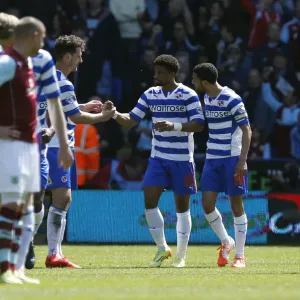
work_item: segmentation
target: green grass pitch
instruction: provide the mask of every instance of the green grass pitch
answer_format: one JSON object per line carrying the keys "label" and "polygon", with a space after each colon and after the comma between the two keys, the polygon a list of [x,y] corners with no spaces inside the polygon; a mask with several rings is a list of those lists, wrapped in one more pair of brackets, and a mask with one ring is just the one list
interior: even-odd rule
{"label": "green grass pitch", "polygon": [[[217,255],[216,246],[189,246],[186,268],[176,269],[170,267],[172,258],[165,262],[161,268],[153,269],[147,268],[147,265],[154,255],[156,250],[154,246],[143,245],[135,246],[89,246],[85,245],[75,246],[65,245],[64,251],[68,258],[75,263],[81,265],[84,269],[77,270],[63,269],[45,269],[44,262],[47,249],[43,246],[36,246],[37,264],[35,269],[26,273],[31,276],[39,278],[41,282],[40,286],[24,285],[20,286],[0,285],[0,300],[32,300],[37,299],[41,300],[94,299],[162,299],[166,300],[181,299],[198,299],[202,300],[209,299],[243,300],[254,299],[265,300],[300,299],[300,247],[248,246],[246,250],[248,260],[246,269],[235,269],[228,267],[220,268],[216,266]],[[173,252],[176,252],[176,247],[172,245]]]}

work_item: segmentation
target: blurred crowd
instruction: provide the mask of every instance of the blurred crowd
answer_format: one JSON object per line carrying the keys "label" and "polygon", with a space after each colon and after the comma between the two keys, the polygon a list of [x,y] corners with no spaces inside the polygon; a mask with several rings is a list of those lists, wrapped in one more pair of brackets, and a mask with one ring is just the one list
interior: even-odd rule
{"label": "blurred crowd", "polygon": [[[164,53],[174,55],[180,63],[181,68],[176,79],[192,88],[191,73],[194,65],[204,62],[214,63],[219,71],[219,83],[233,89],[242,96],[246,106],[253,131],[253,140],[248,159],[300,158],[300,0],[96,0],[54,0],[50,1],[28,0],[0,0],[0,10],[19,16],[30,15],[38,17],[46,24],[48,33],[45,48],[52,53],[56,37],[63,34],[74,34],[83,38],[87,44],[84,61],[72,79],[75,85],[79,102],[85,102],[91,98],[99,97],[103,101],[111,98],[120,112],[127,112],[133,108],[140,94],[153,84],[153,61],[157,55]],[[128,132],[121,129],[114,120],[96,126],[97,131],[89,134],[99,136],[98,155],[94,160],[100,159],[101,176],[97,180],[105,186],[113,184],[113,177],[123,176],[139,180],[142,176],[146,159],[150,154],[152,129],[151,119],[148,115],[138,126]],[[195,134],[195,153],[201,154],[205,153],[207,134]],[[92,178],[97,171],[89,169]],[[115,180],[121,186],[120,180]],[[119,157],[128,157],[120,160]]]}

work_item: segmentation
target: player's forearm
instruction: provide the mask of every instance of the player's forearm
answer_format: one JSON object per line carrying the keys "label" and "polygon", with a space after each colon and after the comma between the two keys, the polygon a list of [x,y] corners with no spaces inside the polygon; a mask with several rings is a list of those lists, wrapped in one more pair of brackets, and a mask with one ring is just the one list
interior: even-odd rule
{"label": "player's forearm", "polygon": [[66,124],[62,107],[60,102],[59,99],[52,99],[48,100],[48,112],[51,124],[51,125],[54,129],[59,141],[60,146],[68,146],[68,142]]}
{"label": "player's forearm", "polygon": [[250,146],[252,134],[252,132],[249,124],[247,124],[240,127],[243,133],[242,136],[242,147],[240,157],[240,159],[244,160],[246,162]]}
{"label": "player's forearm", "polygon": [[138,122],[129,115],[131,114],[125,113],[121,114],[121,113],[116,112],[114,119],[123,127],[128,128],[130,128],[136,125],[137,125]]}
{"label": "player's forearm", "polygon": [[204,127],[204,125],[199,123],[198,121],[193,120],[191,121],[186,123],[182,123],[182,127],[181,131],[186,132],[199,132],[203,131]]}
{"label": "player's forearm", "polygon": [[111,115],[106,115],[102,113],[94,114],[88,113],[81,111],[80,112],[70,117],[69,117],[73,123],[78,124],[96,124],[96,123],[108,121],[111,117]]}

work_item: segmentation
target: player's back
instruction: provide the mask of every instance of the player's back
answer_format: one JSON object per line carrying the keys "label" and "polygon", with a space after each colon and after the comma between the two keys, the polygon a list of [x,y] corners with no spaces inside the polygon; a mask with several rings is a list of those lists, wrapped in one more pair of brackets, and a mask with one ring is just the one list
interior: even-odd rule
{"label": "player's back", "polygon": [[206,158],[209,159],[225,158],[240,155],[241,151],[242,130],[238,127],[248,123],[248,117],[244,105],[240,96],[236,94],[233,90],[225,86],[217,97],[211,98],[206,94],[204,98],[205,108],[205,116],[207,120],[209,129],[209,138],[207,144]]}
{"label": "player's back", "polygon": [[[147,90],[141,97],[136,107],[132,111],[130,115],[138,121],[139,121],[143,118],[147,109],[151,110],[153,123],[160,121],[168,121],[174,123],[185,123],[192,120],[197,120],[203,123],[204,120],[200,102],[196,92],[182,84],[181,84],[173,91],[166,94],[161,87],[153,87]],[[193,133],[191,133],[180,131],[158,132],[153,130],[152,151],[150,156],[175,161],[193,161],[193,156],[194,148]]]}
{"label": "player's back", "polygon": [[38,89],[38,108],[37,113],[39,121],[39,128],[46,126],[45,121],[47,109],[47,99],[57,98],[60,94],[59,87],[57,81],[56,70],[54,62],[52,56],[46,50],[40,49],[37,55],[32,57],[33,64],[35,77],[37,83]]}
{"label": "player's back", "polygon": [[[69,117],[79,112],[80,111],[78,103],[76,97],[73,84],[72,84],[60,70],[56,70],[57,74],[58,83],[60,90],[61,94],[60,99],[61,97],[61,102],[65,117],[67,125],[67,132],[69,144],[70,148],[74,148],[75,140],[74,133],[76,125],[77,124],[73,123]],[[49,143],[49,147],[58,148],[59,144],[56,134]]]}

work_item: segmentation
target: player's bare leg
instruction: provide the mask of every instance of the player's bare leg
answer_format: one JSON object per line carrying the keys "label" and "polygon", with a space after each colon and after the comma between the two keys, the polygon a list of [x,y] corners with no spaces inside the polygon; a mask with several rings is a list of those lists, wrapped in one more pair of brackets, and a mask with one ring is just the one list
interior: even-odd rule
{"label": "player's bare leg", "polygon": [[163,261],[172,255],[171,251],[166,242],[164,231],[164,220],[162,215],[158,207],[159,199],[164,190],[164,187],[155,187],[149,186],[144,188],[145,213],[150,232],[155,242],[158,247],[158,250],[153,260],[150,264],[150,267],[160,267]]}
{"label": "player's bare leg", "polygon": [[216,203],[218,192],[204,191],[202,193],[202,204],[206,219],[212,228],[219,238],[221,242],[221,246],[218,248],[219,252],[218,262],[218,266],[222,267],[229,263],[229,255],[231,251],[235,245],[234,241],[228,234],[226,230],[222,221],[222,217],[220,213],[216,207]]}
{"label": "player's bare leg", "polygon": [[70,268],[80,268],[80,267],[72,263],[63,255],[62,250],[62,243],[65,231],[66,225],[66,219],[67,211],[71,203],[71,189],[67,188],[55,188],[51,190],[52,194],[52,206],[50,207],[47,222],[47,229],[48,251],[48,255],[45,263],[47,268],[67,267]]}
{"label": "player's bare leg", "polygon": [[[22,208],[21,199],[22,195],[18,193],[2,193],[0,196],[1,203],[0,214],[0,247],[1,251],[0,256],[0,283],[22,284],[22,281],[13,274],[15,270],[16,255],[13,255],[13,262],[12,259],[12,249],[16,253],[18,249],[19,245],[19,239],[17,243],[17,238],[19,238],[21,233],[21,224]],[[17,235],[14,233],[17,232]]]}
{"label": "player's bare leg", "polygon": [[43,203],[45,192],[44,188],[40,192],[36,193],[34,193],[34,212],[35,220],[32,239],[29,245],[28,251],[25,262],[25,267],[26,269],[30,269],[34,268],[36,261],[34,249],[34,245],[33,241],[36,234],[43,220],[44,214],[44,207]]}
{"label": "player's bare leg", "polygon": [[185,265],[186,255],[188,243],[192,226],[191,216],[190,211],[190,195],[174,195],[176,206],[177,220],[177,224],[176,228],[177,232],[177,251],[176,256],[172,265],[174,267],[184,267]]}
{"label": "player's bare leg", "polygon": [[33,201],[33,194],[28,192],[25,196],[25,204],[23,210],[23,214],[22,218],[23,226],[21,235],[19,239],[20,241],[20,245],[17,254],[16,266],[15,275],[25,283],[38,284],[40,283],[38,279],[36,279],[25,276],[24,270],[25,268],[25,261],[30,243],[32,239],[33,235],[34,224]]}
{"label": "player's bare leg", "polygon": [[245,262],[244,251],[246,239],[247,227],[247,223],[248,223],[244,208],[242,199],[242,195],[238,195],[236,196],[232,196],[228,197],[230,198],[231,207],[234,217],[235,238],[236,242],[236,253],[234,263],[233,261],[232,267],[236,267],[241,268],[245,267]]}

